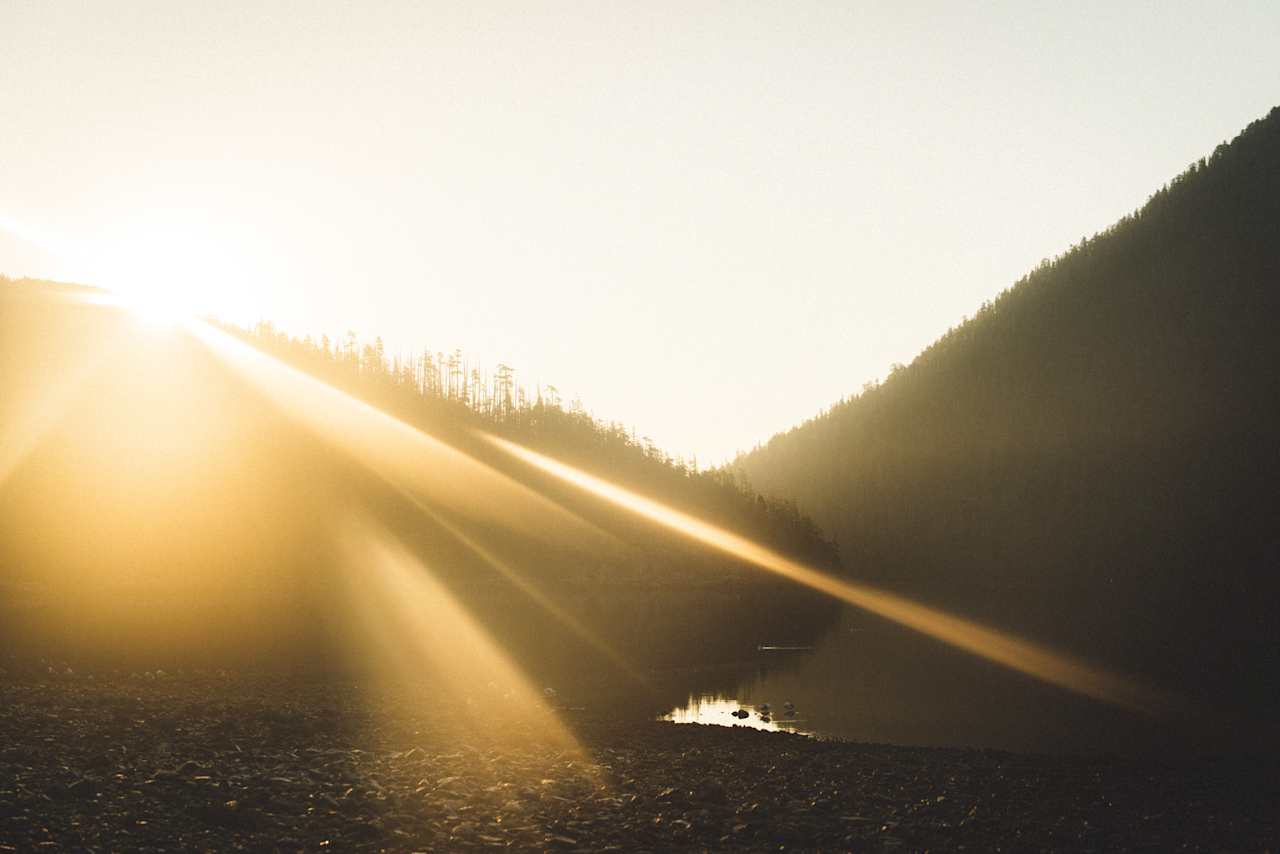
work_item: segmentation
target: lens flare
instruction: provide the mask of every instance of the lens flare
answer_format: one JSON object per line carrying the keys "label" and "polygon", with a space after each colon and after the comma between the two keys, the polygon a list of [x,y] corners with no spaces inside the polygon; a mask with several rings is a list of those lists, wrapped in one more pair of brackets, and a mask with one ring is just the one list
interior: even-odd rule
{"label": "lens flare", "polygon": [[751,541],[584,472],[576,468],[496,436],[481,434],[484,439],[513,457],[597,497],[705,545],[981,657],[1084,696],[1148,714],[1163,714],[1175,705],[1174,699],[1154,688],[1148,687],[1010,634],[1004,633],[870,586],[837,578],[803,565]]}

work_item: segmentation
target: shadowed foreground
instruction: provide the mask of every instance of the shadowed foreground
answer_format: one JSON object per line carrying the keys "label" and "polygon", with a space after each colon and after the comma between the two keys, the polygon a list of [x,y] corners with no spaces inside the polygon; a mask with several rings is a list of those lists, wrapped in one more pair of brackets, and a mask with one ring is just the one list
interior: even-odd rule
{"label": "shadowed foreground", "polygon": [[1278,774],[1274,762],[1154,764],[1113,758],[1069,758],[827,742],[750,730],[665,724],[601,707],[559,711],[582,751],[507,714],[500,686],[480,686],[473,696],[444,698],[425,691],[377,696],[350,684],[269,680],[222,674],[84,674],[59,671],[0,673],[0,850],[62,849],[449,850],[480,848],[595,850],[662,850],[692,848],[911,850],[1274,850]]}

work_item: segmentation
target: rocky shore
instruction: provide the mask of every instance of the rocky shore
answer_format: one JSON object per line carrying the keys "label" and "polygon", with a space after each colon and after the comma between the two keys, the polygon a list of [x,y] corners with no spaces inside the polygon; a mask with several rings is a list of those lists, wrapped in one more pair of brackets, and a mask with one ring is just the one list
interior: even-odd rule
{"label": "rocky shore", "polygon": [[241,677],[214,673],[77,673],[58,668],[0,674],[0,852],[62,850],[444,851],[509,848],[522,850],[1189,851],[1276,851],[1280,767],[1273,759],[1148,761],[1110,757],[1062,757],[831,742],[757,730],[662,723],[609,708],[560,708],[555,714],[572,738],[555,737],[502,699],[442,698],[423,692],[377,698],[354,684]]}

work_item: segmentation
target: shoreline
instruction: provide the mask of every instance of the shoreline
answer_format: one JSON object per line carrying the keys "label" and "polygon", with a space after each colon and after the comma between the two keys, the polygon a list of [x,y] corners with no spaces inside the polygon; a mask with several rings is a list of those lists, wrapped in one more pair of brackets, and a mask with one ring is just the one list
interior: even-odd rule
{"label": "shoreline", "polygon": [[0,850],[462,850],[504,848],[519,850],[958,850],[1108,851],[1123,850],[1275,850],[1280,797],[1280,763],[1270,759],[1215,760],[1178,765],[1115,757],[1058,756],[983,750],[865,744],[741,728],[634,720],[598,711],[559,711],[565,739],[515,709],[443,707],[439,696],[401,690],[375,694],[352,684],[197,676],[123,679],[0,675]]}

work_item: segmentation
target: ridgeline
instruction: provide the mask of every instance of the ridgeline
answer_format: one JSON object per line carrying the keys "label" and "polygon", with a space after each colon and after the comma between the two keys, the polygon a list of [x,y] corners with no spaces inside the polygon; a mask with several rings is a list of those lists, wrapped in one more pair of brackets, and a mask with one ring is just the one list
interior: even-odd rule
{"label": "ridgeline", "polygon": [[1157,191],[1139,211],[1040,266],[886,379],[736,460],[733,465],[761,492],[788,496],[836,538],[847,572],[1148,677],[1181,692],[1204,710],[1273,721],[1280,705],[1280,398],[1280,150],[1279,108]]}

